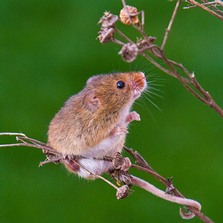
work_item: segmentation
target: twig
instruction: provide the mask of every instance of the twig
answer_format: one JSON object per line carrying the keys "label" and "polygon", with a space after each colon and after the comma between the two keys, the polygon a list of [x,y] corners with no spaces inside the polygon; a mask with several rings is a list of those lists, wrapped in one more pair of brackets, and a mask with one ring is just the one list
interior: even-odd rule
{"label": "twig", "polygon": [[[193,5],[194,6],[200,7],[201,8],[209,13],[213,15],[221,20],[223,20],[223,16],[218,14],[218,13],[213,10],[212,10],[209,8],[204,4],[202,4],[194,0],[187,0],[185,1]],[[222,6],[222,2],[220,1],[215,1],[215,3],[217,3]],[[184,9],[187,9],[191,7],[189,7],[184,7]]]}
{"label": "twig", "polygon": [[180,197],[174,196],[165,192],[162,191],[157,188],[149,183],[135,176],[131,175],[132,184],[138,186],[157,196],[165,200],[167,200],[171,202],[180,204],[182,205],[191,206],[195,208],[199,211],[200,211],[201,207],[201,205],[197,202],[193,200]]}
{"label": "twig", "polygon": [[99,175],[97,175],[93,173],[86,168],[78,162],[76,160],[72,159],[72,161],[76,163],[77,165],[83,169],[88,173],[96,178],[98,178],[102,180],[114,188],[118,191],[120,189],[118,187],[109,181],[105,178]]}
{"label": "twig", "polygon": [[[185,214],[180,208],[180,213],[183,218],[185,219],[189,219],[193,217],[193,215],[195,215],[201,219],[199,220],[201,220],[206,223],[214,223],[214,222],[202,213],[201,214],[200,209],[201,207],[199,203],[193,200],[189,199],[182,198],[170,195],[163,192],[156,188],[152,185],[145,181],[137,177],[133,176],[132,177],[132,182],[133,184],[142,188],[157,196],[169,201],[172,202],[180,204],[184,203],[190,207],[188,208],[191,213]],[[173,197],[174,199],[174,200],[172,199]]]}
{"label": "twig", "polygon": [[[161,182],[167,189],[167,191],[168,191],[170,187],[170,193],[175,195],[177,197],[185,198],[173,185],[171,180],[166,179],[160,175],[155,171],[150,168],[142,167],[138,165],[132,164],[131,168],[132,167],[145,172],[153,176]],[[195,215],[203,221],[203,222],[208,223],[213,223],[213,221],[206,216],[201,212],[195,208],[188,206],[187,208],[191,214],[189,214],[186,216],[184,212],[180,208],[180,213],[183,218],[188,219],[192,218]]]}
{"label": "twig", "polygon": [[[153,176],[157,179],[167,188],[167,192],[173,194],[178,197],[185,198],[182,193],[177,190],[173,184],[171,178],[167,179],[166,179],[155,171],[145,160],[138,152],[128,148],[128,147],[125,146],[124,149],[134,158],[135,162],[139,164],[139,165],[132,164],[131,167],[140,170],[149,174]],[[183,211],[183,209],[180,209],[180,213],[183,218],[187,219],[191,218],[195,215],[204,222],[207,223],[212,223],[214,222],[197,209],[193,207],[189,206],[188,205],[187,210],[191,213],[186,214]],[[148,186],[149,188],[151,187],[149,186]]]}
{"label": "twig", "polygon": [[[223,118],[223,110],[214,100],[210,93],[203,88],[196,78],[194,73],[189,72],[183,65],[179,63],[167,58],[163,50],[165,46],[170,31],[175,17],[181,1],[178,0],[173,12],[172,16],[167,29],[164,36],[162,46],[160,47],[153,44],[155,39],[153,36],[153,41],[151,42],[150,38],[140,26],[130,23],[138,32],[142,35],[143,39],[140,39],[135,43],[130,39],[119,29],[115,28],[115,23],[112,23],[111,27],[107,27],[117,32],[127,43],[122,42],[115,38],[111,38],[110,33],[107,34],[103,27],[110,22],[105,20],[111,17],[117,18],[117,16],[111,14],[106,18],[100,19],[102,27],[101,30],[100,35],[98,39],[104,40],[103,36],[107,36],[106,41],[100,41],[103,43],[111,41],[122,46],[122,48],[119,53],[126,62],[131,62],[136,59],[137,55],[141,55],[147,59],[151,63],[160,70],[169,75],[178,79],[183,86],[193,95],[202,102],[210,107],[218,113]],[[126,1],[122,0],[123,7],[126,7]],[[131,22],[131,17],[129,13],[129,19]],[[111,34],[114,35],[114,33]]]}
{"label": "twig", "polygon": [[167,41],[168,36],[172,26],[175,18],[176,16],[176,14],[178,10],[181,3],[181,0],[178,0],[175,7],[171,18],[168,26],[165,33],[161,47],[161,50],[163,50],[165,45]]}
{"label": "twig", "polygon": [[[173,194],[171,195],[166,193],[155,187],[147,182],[136,177],[128,174],[122,176],[123,173],[119,176],[121,180],[126,178],[126,177],[130,176],[129,182],[133,185],[138,186],[159,197],[169,201],[183,205],[187,205],[192,214],[198,212],[198,216],[199,215],[201,207],[199,203],[190,199],[185,198],[173,187],[171,187],[172,182],[167,180],[154,171],[142,156],[137,152],[125,147],[125,150],[129,152],[136,162],[142,166],[139,166],[132,164],[132,167],[146,172],[153,175],[163,183],[167,188],[171,188],[170,192]],[[95,178],[99,178],[117,190],[116,195],[117,199],[125,198],[129,194],[128,191],[129,190],[128,185],[124,185],[120,187],[118,187],[102,176],[94,174],[79,163],[76,156],[72,157],[68,157],[54,150],[50,147],[43,143],[39,141],[28,137],[24,134],[20,133],[10,133],[0,133],[0,136],[16,136],[17,140],[21,142],[12,144],[8,144],[0,145],[0,147],[25,146],[41,149],[45,154],[47,158],[45,161],[40,162],[39,166],[41,166],[50,163],[65,163],[71,161],[87,172]],[[185,215],[184,211],[180,211],[181,215],[189,218],[193,217],[193,214]],[[112,161],[112,158],[108,157],[104,157],[106,161]],[[127,181],[123,181],[124,183]]]}

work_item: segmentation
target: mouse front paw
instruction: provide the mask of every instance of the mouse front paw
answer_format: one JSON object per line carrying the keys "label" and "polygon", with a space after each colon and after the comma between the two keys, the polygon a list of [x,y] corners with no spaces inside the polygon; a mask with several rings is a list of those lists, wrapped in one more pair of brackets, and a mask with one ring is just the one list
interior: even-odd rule
{"label": "mouse front paw", "polygon": [[118,124],[115,128],[113,128],[110,134],[113,135],[119,136],[120,135],[126,135],[128,132],[127,128],[119,126]]}
{"label": "mouse front paw", "polygon": [[140,121],[140,116],[137,112],[133,111],[134,112],[130,112],[127,116],[126,119],[126,123],[129,123],[135,120],[136,121]]}

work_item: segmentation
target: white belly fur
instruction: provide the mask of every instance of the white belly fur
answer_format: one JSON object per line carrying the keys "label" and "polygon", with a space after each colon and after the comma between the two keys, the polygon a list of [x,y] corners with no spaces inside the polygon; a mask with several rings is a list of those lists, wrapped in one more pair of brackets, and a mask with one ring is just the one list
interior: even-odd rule
{"label": "white belly fur", "polygon": [[[123,136],[125,139],[126,135],[114,135],[107,138],[103,140],[97,145],[89,149],[82,154],[83,156],[88,157],[89,157],[89,159],[85,159],[83,158],[79,160],[79,163],[92,173],[98,175],[100,175],[108,171],[108,170],[113,168],[113,164],[111,162],[102,160],[92,159],[93,157],[98,158],[103,158],[104,156],[108,156],[113,157],[116,152],[121,152],[122,150],[122,145],[120,148],[120,144],[123,139]],[[121,116],[121,118],[118,124],[120,126],[124,128],[127,127],[128,123],[126,123],[126,118],[129,113],[129,106],[126,106],[121,112],[120,118]],[[80,168],[80,170],[76,173],[80,176],[86,178],[95,178],[90,176],[89,172],[88,172],[82,168]]]}
{"label": "white belly fur", "polygon": [[[111,162],[102,160],[86,159],[82,158],[84,159],[80,159],[78,162],[93,174],[96,175],[101,175],[105,172],[106,172],[110,169],[112,169],[113,165]],[[76,173],[81,177],[86,178],[90,178],[94,179],[95,177],[93,176],[87,171],[82,168],[80,168],[80,170]]]}

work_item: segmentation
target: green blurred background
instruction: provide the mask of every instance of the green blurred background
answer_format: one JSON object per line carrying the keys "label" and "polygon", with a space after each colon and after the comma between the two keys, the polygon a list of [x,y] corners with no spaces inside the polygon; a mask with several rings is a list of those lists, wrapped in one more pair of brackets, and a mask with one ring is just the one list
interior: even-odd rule
{"label": "green blurred background", "polygon": [[[217,222],[221,222],[223,218],[223,198],[222,194],[223,182],[222,166],[223,154],[222,118],[216,113],[193,97],[174,79],[159,71],[141,57],[131,64],[125,63],[117,54],[119,46],[112,44],[101,45],[96,39],[99,28],[96,24],[106,9],[118,15],[122,2],[118,0],[110,1],[44,0],[0,0],[0,131],[22,132],[31,137],[45,142],[47,138],[46,133],[49,122],[68,97],[82,89],[90,75],[120,71],[142,70],[148,75],[148,79],[155,82],[160,97],[150,98],[161,110],[156,109],[144,96],[133,108],[140,113],[142,121],[131,125],[126,144],[140,152],[159,173],[166,177],[174,176],[174,185],[186,196],[197,200],[202,203],[204,213]],[[62,166],[50,164],[38,169],[38,163],[45,158],[40,151],[30,148],[1,148],[0,159],[0,222],[4,223],[49,222],[172,222],[183,222],[178,213],[179,206],[165,201],[134,187],[134,193],[126,199],[117,202],[114,189],[99,180],[90,182],[69,174]],[[213,96],[223,108],[223,87],[222,38],[223,34],[222,21],[198,9],[184,10],[180,8],[166,47],[166,55],[184,64],[189,70],[194,71],[199,81]],[[127,3],[145,11],[146,19],[145,28],[148,34],[157,37],[157,44],[160,44],[175,2],[163,1],[132,0]],[[145,178],[159,187],[165,189],[151,177],[135,172],[133,173]],[[14,142],[14,138],[0,137],[0,143]],[[201,222],[196,217],[189,222]],[[126,32],[131,32],[130,28],[125,28]]]}

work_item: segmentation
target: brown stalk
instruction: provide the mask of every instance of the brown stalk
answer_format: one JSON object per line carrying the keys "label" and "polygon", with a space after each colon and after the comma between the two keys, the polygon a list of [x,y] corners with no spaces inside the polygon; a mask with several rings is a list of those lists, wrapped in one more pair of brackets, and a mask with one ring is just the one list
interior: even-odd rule
{"label": "brown stalk", "polygon": [[[137,53],[144,57],[156,67],[165,73],[179,80],[180,83],[193,95],[202,102],[210,107],[218,113],[223,118],[223,110],[214,100],[208,91],[206,91],[198,81],[195,76],[194,72],[189,72],[182,64],[172,60],[166,57],[164,51],[165,46],[175,18],[181,2],[182,1],[178,0],[175,7],[163,38],[163,41],[161,47],[154,45],[152,41],[151,43],[149,38],[142,27],[144,27],[144,12],[142,15],[142,22],[143,26],[135,25],[132,21],[131,25],[141,34],[142,38],[135,43],[119,30],[116,33],[122,37],[126,42],[121,42],[121,46],[125,46],[129,43],[138,45]],[[166,179],[161,176],[150,167],[142,158],[139,154],[136,154],[127,148],[124,148],[132,155],[134,159],[139,165],[132,164],[132,168],[138,169],[152,175],[167,187],[167,191],[169,191],[176,196],[183,198],[184,197],[173,185],[171,179]],[[203,214],[197,209],[192,207],[188,207],[188,210],[199,218],[204,222],[214,222]],[[136,58],[134,53],[132,51],[133,49],[129,47],[129,53],[126,62],[131,62]],[[127,5],[125,0],[121,0],[124,8]],[[129,59],[129,55],[133,55],[132,60]],[[129,19],[131,22],[131,17],[129,13]],[[125,55],[122,55],[122,56],[125,61]],[[117,38],[112,42],[117,42]],[[206,0],[203,0],[205,3],[206,5]],[[126,52],[126,47],[125,48],[125,54]]]}
{"label": "brown stalk", "polygon": [[[167,193],[155,187],[151,184],[135,176],[131,175],[127,173],[127,175],[121,172],[117,180],[122,179],[129,177],[128,182],[134,185],[146,190],[154,195],[166,200],[183,205],[187,205],[187,209],[193,214],[190,214],[190,219],[195,213],[198,217],[200,213],[201,215],[200,209],[201,207],[199,203],[191,199],[187,199],[179,192],[173,187],[171,179],[167,180],[163,177],[154,171],[140,154],[132,150],[125,147],[125,150],[131,154],[135,161],[138,165],[132,164],[131,167],[148,173],[154,176],[162,182],[167,188]],[[77,156],[72,157],[68,157],[56,151],[52,148],[45,144],[37,140],[30,138],[25,135],[21,133],[0,133],[0,136],[16,136],[18,143],[0,145],[1,148],[6,147],[22,146],[26,146],[41,149],[46,156],[46,160],[40,163],[39,167],[49,163],[63,163],[68,161],[66,160],[71,160],[74,162],[91,175],[102,180],[117,190],[116,195],[117,199],[121,199],[128,196],[128,189],[129,191],[128,185],[125,185],[125,181],[123,181],[124,185],[120,187],[118,187],[108,180],[100,175],[96,175],[91,172],[82,165],[77,162]],[[105,160],[111,161],[113,160],[112,156],[111,158],[106,157]],[[181,215],[186,216],[182,210],[181,211]]]}
{"label": "brown stalk", "polygon": [[[148,164],[142,156],[137,152],[125,146],[124,148],[134,159],[134,160],[137,164],[138,165],[134,164],[133,163],[131,167],[142,171],[147,173],[151,175],[157,179],[166,187],[168,192],[178,197],[184,198],[184,195],[173,185],[172,178],[168,178],[168,179],[165,178],[159,174],[152,168]],[[193,207],[187,207],[188,210],[195,215],[201,220],[206,223],[213,223],[213,221],[205,215],[199,210]]]}
{"label": "brown stalk", "polygon": [[178,0],[175,7],[171,18],[168,26],[166,30],[166,32],[164,36],[163,41],[161,46],[161,50],[163,50],[165,45],[167,41],[168,36],[172,26],[175,18],[176,16],[176,14],[178,10],[181,3],[181,0]]}
{"label": "brown stalk", "polygon": [[[223,18],[222,11],[218,9],[214,6],[212,5],[219,4],[219,6],[223,7],[223,3],[219,0],[211,1],[213,2],[200,3],[194,0],[187,0],[185,1],[189,3],[193,6],[184,7],[184,9],[188,9],[194,7],[198,7],[204,10],[221,20],[223,20]],[[210,6],[214,9],[212,9],[209,7],[207,6]]]}
{"label": "brown stalk", "polygon": [[[156,172],[139,153],[131,149],[124,147],[125,150],[132,156],[137,165],[132,163],[131,167],[147,173],[155,177],[168,189],[164,192],[154,186],[148,182],[133,175],[128,174],[126,175],[130,177],[128,181],[133,185],[141,188],[146,190],[154,195],[166,200],[183,205],[186,205],[189,212],[189,214],[185,214],[181,208],[180,210],[181,216],[186,218],[190,218],[195,215],[199,218],[204,222],[209,223],[213,223],[210,219],[199,211],[201,207],[199,203],[191,199],[187,199],[173,186],[172,179],[166,179]],[[27,146],[40,149],[43,151],[46,156],[46,161],[40,162],[40,166],[50,163],[61,163],[66,162],[67,159],[71,160],[93,176],[102,180],[117,190],[116,195],[117,199],[121,199],[128,196],[128,186],[124,184],[122,187],[118,187],[111,182],[105,178],[99,175],[95,175],[83,166],[78,163],[75,157],[74,158],[65,156],[59,153],[50,147],[43,143],[37,140],[30,138],[25,135],[21,133],[0,133],[0,136],[16,136],[18,143],[0,145],[1,148],[6,147],[23,146]],[[107,158],[106,156],[105,160],[110,161],[114,158]],[[122,179],[122,172],[119,177]]]}
{"label": "brown stalk", "polygon": [[[146,46],[138,49],[138,54],[144,57],[151,63],[156,67],[165,73],[173,77],[177,78],[184,87],[194,96],[205,104],[210,107],[222,117],[223,117],[223,110],[214,100],[210,93],[204,89],[195,76],[195,74],[188,71],[182,64],[170,59],[166,57],[163,50],[165,46],[175,18],[181,2],[181,0],[178,0],[175,7],[173,12],[168,26],[164,35],[163,41],[161,47],[154,45],[149,42],[149,38],[143,29],[138,25],[132,24],[133,28],[135,28],[142,36],[143,40],[147,42]],[[117,39],[117,37],[113,39],[113,42],[118,44],[122,46],[128,43],[134,44],[134,42],[130,39],[119,29],[115,28],[117,34],[123,38],[127,42],[125,43]],[[127,5],[125,0],[122,0],[123,8]],[[165,66],[159,61],[165,62]],[[131,22],[131,18],[129,17],[129,18]],[[141,19],[144,21],[144,18]]]}

